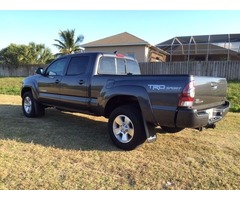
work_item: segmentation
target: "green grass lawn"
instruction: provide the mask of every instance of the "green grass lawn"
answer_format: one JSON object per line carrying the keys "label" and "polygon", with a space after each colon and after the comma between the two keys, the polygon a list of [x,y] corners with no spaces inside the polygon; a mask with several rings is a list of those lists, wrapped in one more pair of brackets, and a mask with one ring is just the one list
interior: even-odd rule
{"label": "green grass lawn", "polygon": [[[59,190],[103,189],[152,190],[223,190],[240,190],[240,170],[239,166],[240,150],[240,137],[239,133],[240,125],[240,113],[230,112],[221,122],[217,123],[217,129],[209,129],[199,133],[197,130],[187,129],[177,134],[161,134],[161,129],[158,130],[158,140],[154,143],[145,143],[134,151],[126,152],[119,149],[113,145],[107,133],[107,120],[102,117],[95,117],[87,115],[62,112],[52,109],[47,109],[45,118],[27,118],[22,115],[20,92],[22,78],[0,78],[0,93],[9,95],[0,95],[0,189],[23,190],[34,190],[38,189]],[[232,111],[240,111],[240,82],[229,82],[228,97],[232,105]]]}
{"label": "green grass lawn", "polygon": [[231,103],[231,111],[234,112],[240,112],[240,81],[230,81],[228,84],[228,99]]}
{"label": "green grass lawn", "polygon": [[222,121],[218,123],[216,129],[209,129],[202,132],[195,130],[187,129],[177,134],[162,134],[161,129],[157,129],[159,137],[155,143],[145,143],[135,150],[128,152],[122,151],[113,145],[107,133],[107,120],[102,117],[97,117],[81,114],[74,114],[66,112],[61,112],[54,109],[47,109],[45,117],[39,118],[27,118],[23,116],[21,108],[21,100],[20,96],[0,95],[0,189],[23,190],[97,190],[101,189],[134,190],[240,190],[240,170],[239,166],[240,148],[240,138],[239,131],[240,127],[239,114],[230,112]]}
{"label": "green grass lawn", "polygon": [[23,78],[24,77],[0,77],[0,94],[16,95],[20,95],[21,86]]}

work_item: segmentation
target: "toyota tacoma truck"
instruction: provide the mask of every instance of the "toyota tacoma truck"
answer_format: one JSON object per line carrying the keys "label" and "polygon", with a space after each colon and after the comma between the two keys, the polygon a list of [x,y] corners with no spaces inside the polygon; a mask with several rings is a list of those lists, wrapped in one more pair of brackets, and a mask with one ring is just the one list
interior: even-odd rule
{"label": "toyota tacoma truck", "polygon": [[67,55],[58,58],[45,68],[38,68],[35,75],[25,78],[23,81],[21,92],[23,113],[27,117],[39,117],[45,115],[45,108],[50,107],[54,107],[61,110],[73,112],[82,112],[97,116],[105,116],[108,120],[108,132],[114,144],[118,147],[124,150],[132,150],[146,141],[156,141],[156,127],[160,127],[165,131],[173,133],[178,132],[186,128],[190,128],[202,130],[204,128],[214,128],[216,122],[220,121],[228,112],[230,105],[226,98],[227,94],[227,82],[225,78],[215,77],[205,77],[189,75],[141,75],[140,69],[137,61],[133,58],[116,53],[92,52]]}

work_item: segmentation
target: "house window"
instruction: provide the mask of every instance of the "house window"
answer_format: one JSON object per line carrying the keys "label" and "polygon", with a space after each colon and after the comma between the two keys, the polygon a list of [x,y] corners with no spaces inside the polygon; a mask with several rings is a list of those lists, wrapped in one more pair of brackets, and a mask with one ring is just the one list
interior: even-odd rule
{"label": "house window", "polygon": [[133,52],[129,52],[128,51],[127,56],[134,58],[135,58],[135,53]]}

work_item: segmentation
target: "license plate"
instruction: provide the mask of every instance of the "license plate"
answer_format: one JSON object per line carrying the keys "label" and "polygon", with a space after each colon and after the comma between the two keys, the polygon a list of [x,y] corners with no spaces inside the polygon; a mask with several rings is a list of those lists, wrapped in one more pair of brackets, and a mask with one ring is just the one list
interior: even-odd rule
{"label": "license plate", "polygon": [[207,112],[209,116],[209,119],[213,118],[213,109],[210,109],[206,110],[206,114]]}

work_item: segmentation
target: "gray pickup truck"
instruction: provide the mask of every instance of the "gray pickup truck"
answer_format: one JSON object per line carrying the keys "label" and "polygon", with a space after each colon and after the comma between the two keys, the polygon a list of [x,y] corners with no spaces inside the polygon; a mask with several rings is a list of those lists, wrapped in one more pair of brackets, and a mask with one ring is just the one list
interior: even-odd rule
{"label": "gray pickup truck", "polygon": [[58,109],[74,112],[82,112],[98,116],[103,116],[108,118],[108,130],[110,137],[116,146],[125,150],[132,150],[146,141],[156,141],[156,131],[155,127],[160,126],[163,130],[173,133],[178,132],[185,128],[192,128],[201,130],[204,128],[214,128],[216,122],[220,121],[228,112],[230,105],[226,98],[227,94],[227,83],[225,78],[209,77],[201,77],[189,75],[141,75],[140,69],[137,61],[131,57],[127,57],[121,54],[94,52],[96,53],[83,53],[64,56],[57,59],[44,69],[38,68],[35,75],[24,79],[21,92],[23,113],[27,117],[35,117],[44,116],[46,107],[54,107]]}

